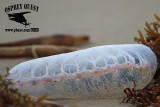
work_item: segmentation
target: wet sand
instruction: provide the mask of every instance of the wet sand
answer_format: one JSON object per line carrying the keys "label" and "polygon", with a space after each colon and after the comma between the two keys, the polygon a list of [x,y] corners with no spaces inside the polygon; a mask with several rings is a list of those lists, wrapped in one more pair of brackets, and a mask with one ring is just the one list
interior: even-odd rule
{"label": "wet sand", "polygon": [[[0,12],[1,16],[0,21],[0,42],[3,42],[13,40],[40,35],[53,34],[61,33],[68,34],[75,34],[80,35],[85,34],[90,35],[91,40],[87,43],[74,46],[82,49],[91,47],[95,46],[113,44],[130,44],[134,43],[133,37],[138,35],[137,30],[139,29],[143,31],[144,26],[146,21],[155,21],[153,14],[157,13],[160,17],[160,6],[159,8],[160,1],[156,0],[155,1],[145,0],[133,0],[135,1],[127,0],[79,0],[75,1],[75,0],[62,1],[54,0],[48,0],[45,2],[42,0],[36,1],[36,0],[25,2],[28,3],[34,4],[39,6],[39,12],[32,12],[32,14],[27,14],[30,16],[25,15],[31,23],[30,27],[35,27],[39,28],[39,32],[7,32],[4,30],[7,28],[25,28],[24,25],[15,22],[8,19],[8,15],[4,11],[5,7],[14,4],[22,2],[17,0],[15,1],[8,1],[2,0],[0,4]],[[128,107],[132,105],[128,104],[120,104],[121,98],[117,98],[113,99],[109,98],[107,99],[98,99],[80,100],[76,99],[68,100],[53,100],[56,102],[63,104],[67,107],[114,107],[118,106],[119,107]],[[5,75],[6,71],[6,66],[11,68],[20,63],[24,61],[30,60],[32,58],[19,58],[17,59],[0,59],[0,73]]]}

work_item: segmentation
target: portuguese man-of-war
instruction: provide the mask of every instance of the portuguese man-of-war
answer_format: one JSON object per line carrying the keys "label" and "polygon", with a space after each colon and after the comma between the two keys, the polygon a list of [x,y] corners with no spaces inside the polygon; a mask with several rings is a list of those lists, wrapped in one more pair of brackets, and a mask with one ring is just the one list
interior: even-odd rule
{"label": "portuguese man-of-war", "polygon": [[123,92],[123,89],[127,87],[133,87],[132,79],[134,79],[136,83],[136,88],[143,88],[150,82],[154,75],[156,71],[157,65],[157,60],[155,54],[151,50],[151,49],[143,45],[139,44],[127,44],[123,45],[108,45],[95,47],[74,52],[57,55],[41,58],[36,59],[24,62],[16,66],[9,71],[8,79],[12,79],[14,83],[14,88],[18,88],[20,92],[28,93],[34,96],[41,96],[47,93],[49,99],[74,98],[87,98],[102,97],[100,98],[120,96],[118,95]]}

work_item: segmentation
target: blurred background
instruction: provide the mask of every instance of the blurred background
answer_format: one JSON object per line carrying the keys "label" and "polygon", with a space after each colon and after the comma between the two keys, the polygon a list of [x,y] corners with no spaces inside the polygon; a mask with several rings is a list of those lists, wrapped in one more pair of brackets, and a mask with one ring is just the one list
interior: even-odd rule
{"label": "blurred background", "polygon": [[[84,35],[90,35],[90,41],[85,43],[72,46],[82,49],[100,45],[119,44],[130,44],[134,43],[134,36],[138,36],[138,29],[143,30],[146,21],[150,22],[155,21],[154,15],[155,13],[160,17],[160,1],[158,0],[99,0],[42,0],[31,0],[33,1],[27,0],[1,0],[0,3],[0,43],[24,38],[50,34],[61,34]],[[6,7],[16,4],[21,4],[19,3],[25,4],[25,3],[29,4],[33,4],[39,7],[38,12],[33,11],[25,16],[28,22],[31,22],[30,27],[39,28],[39,32],[6,32],[5,29],[14,28],[25,28],[25,26],[16,22],[9,20],[8,16],[4,11]],[[1,57],[0,62],[0,72],[3,73],[6,71],[6,66],[11,68],[20,63],[24,61],[30,60],[31,58],[2,59]],[[107,104],[116,104],[114,101]],[[90,104],[94,106],[92,103],[86,102]]]}

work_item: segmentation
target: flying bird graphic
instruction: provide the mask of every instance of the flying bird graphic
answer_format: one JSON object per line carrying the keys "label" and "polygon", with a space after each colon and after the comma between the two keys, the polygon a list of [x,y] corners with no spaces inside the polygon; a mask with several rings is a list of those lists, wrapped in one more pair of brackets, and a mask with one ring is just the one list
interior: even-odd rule
{"label": "flying bird graphic", "polygon": [[23,14],[32,13],[28,11],[28,12],[15,13],[9,14],[8,15],[9,19],[19,23],[25,25],[25,28],[28,24],[28,26],[32,23],[27,22],[26,18],[22,15],[25,15]]}

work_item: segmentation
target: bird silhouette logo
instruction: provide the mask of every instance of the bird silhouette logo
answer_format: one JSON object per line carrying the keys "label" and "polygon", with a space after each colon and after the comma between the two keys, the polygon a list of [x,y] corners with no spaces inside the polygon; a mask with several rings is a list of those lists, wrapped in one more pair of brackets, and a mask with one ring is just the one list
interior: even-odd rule
{"label": "bird silhouette logo", "polygon": [[11,20],[19,23],[25,25],[26,28],[27,24],[29,27],[31,23],[28,22],[24,16],[24,14],[32,13],[28,11],[28,12],[12,13],[8,14],[9,19]]}

